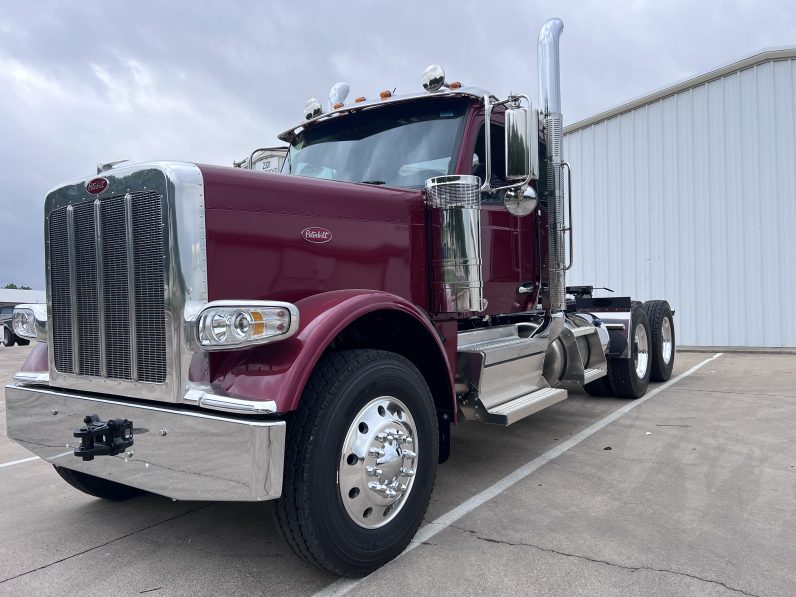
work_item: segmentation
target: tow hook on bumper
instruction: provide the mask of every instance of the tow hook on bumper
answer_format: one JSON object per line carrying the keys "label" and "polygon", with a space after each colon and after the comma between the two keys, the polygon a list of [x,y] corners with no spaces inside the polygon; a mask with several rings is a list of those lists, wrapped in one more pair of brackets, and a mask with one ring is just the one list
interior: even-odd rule
{"label": "tow hook on bumper", "polygon": [[74,437],[81,439],[80,446],[74,450],[74,455],[81,458],[85,461],[93,460],[95,456],[115,456],[133,445],[133,422],[126,419],[111,419],[105,423],[95,414],[84,418],[85,427],[80,428],[73,432]]}
{"label": "tow hook on bumper", "polygon": [[[162,403],[131,401],[120,397],[88,395],[75,391],[10,384],[6,388],[6,417],[8,436],[49,463],[180,500],[257,501],[275,499],[281,496],[286,428],[285,421],[196,411]],[[121,446],[134,439],[135,451]],[[85,422],[87,413],[93,413],[89,423]]]}

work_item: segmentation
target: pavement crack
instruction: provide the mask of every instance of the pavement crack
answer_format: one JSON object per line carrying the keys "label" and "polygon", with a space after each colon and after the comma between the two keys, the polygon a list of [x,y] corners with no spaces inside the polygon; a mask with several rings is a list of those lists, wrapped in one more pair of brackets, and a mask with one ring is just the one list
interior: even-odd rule
{"label": "pavement crack", "polygon": [[158,526],[211,506],[213,504],[209,503],[149,525],[95,546],[85,549],[81,551],[64,557],[54,561],[0,580],[0,585],[27,575],[47,568],[90,552],[143,532]]}
{"label": "pavement crack", "polygon": [[475,538],[485,542],[516,547],[528,547],[543,552],[605,565],[633,572],[643,571],[643,570],[662,573],[666,573],[689,578],[699,581],[720,586],[728,590],[750,597],[760,597],[760,596],[729,585],[721,581],[701,577],[694,574],[669,569],[646,566],[630,566],[608,561],[579,554],[570,553],[525,542],[513,542],[482,536],[477,531],[454,525],[449,525],[453,528],[471,535]]}
{"label": "pavement crack", "polygon": [[140,591],[139,594],[143,594],[161,590],[164,587],[160,586],[154,588]]}

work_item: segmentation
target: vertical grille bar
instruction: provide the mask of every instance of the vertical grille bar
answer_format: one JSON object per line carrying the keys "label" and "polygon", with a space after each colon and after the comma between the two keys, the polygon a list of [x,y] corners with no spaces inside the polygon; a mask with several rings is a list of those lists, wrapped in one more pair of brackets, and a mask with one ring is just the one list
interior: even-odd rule
{"label": "vertical grille bar", "polygon": [[50,270],[50,286],[52,307],[52,321],[48,325],[52,326],[53,346],[53,357],[56,370],[63,373],[73,373],[71,334],[71,323],[70,296],[71,280],[70,275],[66,208],[60,208],[49,215],[49,248],[51,257]]}
{"label": "vertical grille bar", "polygon": [[138,381],[138,364],[136,310],[135,273],[135,265],[134,244],[132,195],[129,193],[124,196],[124,203],[126,226],[126,236],[128,288],[129,320],[130,367],[131,377],[134,381]]}
{"label": "vertical grille bar", "polygon": [[98,337],[97,307],[98,303],[97,282],[95,222],[93,204],[88,202],[74,204],[73,215],[73,225],[75,245],[75,268],[73,285],[76,289],[76,301],[73,305],[73,309],[77,314],[78,327],[76,329],[80,375],[95,376],[100,374],[99,354],[97,349]]}
{"label": "vertical grille bar", "polygon": [[103,259],[103,243],[101,209],[101,203],[98,198],[93,204],[94,214],[95,236],[96,242],[95,246],[96,262],[97,296],[97,308],[100,366],[100,374],[103,378],[108,376],[107,359],[106,335],[105,294],[103,289],[105,284]]}
{"label": "vertical grille bar", "polygon": [[105,309],[106,363],[109,378],[122,379],[131,379],[130,372],[129,301],[127,263],[126,220],[123,195],[101,200],[102,251],[103,277],[103,289]]}
{"label": "vertical grille bar", "polygon": [[76,307],[77,303],[76,266],[76,251],[74,217],[74,205],[69,205],[66,210],[67,220],[67,227],[68,261],[70,284],[70,305],[71,331],[72,365],[73,371],[76,375],[80,373],[79,344],[79,324],[78,311]]}
{"label": "vertical grille bar", "polygon": [[150,192],[133,193],[133,237],[134,241],[136,309],[137,359],[139,381],[161,383],[165,381],[167,374],[166,370],[165,297],[164,277],[165,257],[162,199],[158,194]]}

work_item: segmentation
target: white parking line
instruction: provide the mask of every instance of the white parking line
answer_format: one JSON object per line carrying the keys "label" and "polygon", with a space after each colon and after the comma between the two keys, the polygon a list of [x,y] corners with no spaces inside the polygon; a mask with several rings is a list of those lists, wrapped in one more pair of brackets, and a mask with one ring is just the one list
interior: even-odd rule
{"label": "white parking line", "polygon": [[36,460],[40,458],[37,456],[27,458],[0,464],[0,468],[4,468]]}
{"label": "white parking line", "polygon": [[[718,353],[699,363],[688,370],[651,391],[641,398],[632,401],[593,424],[568,440],[530,461],[491,486],[421,528],[407,547],[396,559],[408,553],[418,546],[426,542],[464,516],[528,476],[549,462],[590,437],[608,425],[679,381],[689,376],[706,364],[720,357],[723,353]],[[315,597],[337,596],[346,594],[369,577],[358,579],[341,579],[332,583],[320,591],[315,593]]]}

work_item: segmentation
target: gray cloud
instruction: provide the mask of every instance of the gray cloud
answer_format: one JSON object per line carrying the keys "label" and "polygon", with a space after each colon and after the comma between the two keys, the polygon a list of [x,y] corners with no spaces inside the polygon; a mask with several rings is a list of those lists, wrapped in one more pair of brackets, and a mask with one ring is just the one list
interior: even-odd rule
{"label": "gray cloud", "polygon": [[563,18],[566,25],[562,46],[564,119],[572,122],[671,83],[768,47],[796,44],[796,7],[789,1],[750,2],[632,1],[511,2],[469,3],[459,1],[380,3],[362,1],[322,2],[160,2],[112,3],[93,0],[66,2],[51,0],[32,3],[5,3],[0,26],[0,284],[12,281],[44,288],[42,204],[47,190],[64,181],[91,174],[97,162],[126,158],[134,160],[175,159],[227,164],[246,155],[254,147],[277,143],[276,134],[298,122],[305,99],[314,95],[324,102],[330,86],[339,79],[350,82],[352,96],[373,96],[385,88],[406,92],[419,90],[419,74],[431,62],[443,64],[450,78],[490,89],[501,97],[514,90],[537,96],[535,38],[539,25],[551,15]]}

